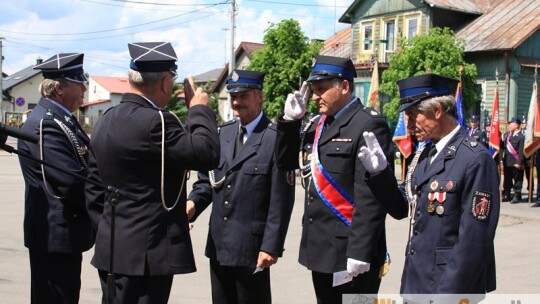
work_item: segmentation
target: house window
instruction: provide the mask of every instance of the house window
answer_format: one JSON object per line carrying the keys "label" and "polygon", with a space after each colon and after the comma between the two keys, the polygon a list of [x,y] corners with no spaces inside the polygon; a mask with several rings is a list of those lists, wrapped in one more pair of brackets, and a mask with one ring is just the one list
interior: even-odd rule
{"label": "house window", "polygon": [[412,18],[407,19],[407,28],[406,37],[408,38],[412,38],[418,35],[418,25],[419,19],[416,17]]}
{"label": "house window", "polygon": [[385,55],[385,62],[389,62],[389,55],[394,52],[395,46],[395,20],[387,20],[389,21],[385,21],[385,49],[384,47]]}
{"label": "house window", "polygon": [[373,25],[371,24],[367,24],[363,25],[363,51],[370,51],[372,50],[373,40]]}

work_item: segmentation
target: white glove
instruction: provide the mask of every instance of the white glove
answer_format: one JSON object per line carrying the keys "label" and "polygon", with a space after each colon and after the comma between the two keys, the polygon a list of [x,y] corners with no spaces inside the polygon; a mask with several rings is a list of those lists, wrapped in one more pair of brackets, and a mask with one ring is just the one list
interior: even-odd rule
{"label": "white glove", "polygon": [[388,166],[386,158],[378,141],[375,136],[372,132],[364,132],[363,136],[368,147],[362,146],[358,155],[358,156],[366,169],[370,174],[374,175],[384,170]]}
{"label": "white glove", "polygon": [[348,258],[347,263],[347,272],[353,276],[354,277],[355,277],[360,274],[367,272],[370,270],[370,263],[368,263],[350,258]]}
{"label": "white glove", "polygon": [[301,119],[305,115],[307,104],[308,99],[309,101],[310,91],[309,86],[307,82],[303,82],[302,86],[300,91],[294,91],[294,93],[288,94],[285,104],[284,109],[284,117],[283,115],[284,120],[289,120],[289,121]]}

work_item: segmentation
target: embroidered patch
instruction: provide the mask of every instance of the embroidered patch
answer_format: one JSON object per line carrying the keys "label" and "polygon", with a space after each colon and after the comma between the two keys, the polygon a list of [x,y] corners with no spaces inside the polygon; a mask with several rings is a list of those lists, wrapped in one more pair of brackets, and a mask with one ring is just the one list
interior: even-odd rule
{"label": "embroidered patch", "polygon": [[478,220],[483,221],[487,219],[490,210],[492,199],[491,193],[489,193],[482,191],[474,191],[472,203],[472,213],[474,217]]}

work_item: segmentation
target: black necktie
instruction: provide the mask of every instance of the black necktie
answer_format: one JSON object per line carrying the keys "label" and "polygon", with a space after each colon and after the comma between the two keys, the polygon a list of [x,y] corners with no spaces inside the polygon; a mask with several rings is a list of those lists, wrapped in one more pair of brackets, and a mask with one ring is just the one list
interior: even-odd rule
{"label": "black necktie", "polygon": [[434,144],[432,144],[429,151],[427,160],[426,169],[428,168],[431,163],[433,159],[437,152],[436,145]]}
{"label": "black necktie", "polygon": [[244,126],[240,126],[239,131],[237,135],[235,146],[235,151],[234,156],[238,155],[239,152],[243,146],[244,142],[244,135],[245,135],[247,131],[245,127]]}

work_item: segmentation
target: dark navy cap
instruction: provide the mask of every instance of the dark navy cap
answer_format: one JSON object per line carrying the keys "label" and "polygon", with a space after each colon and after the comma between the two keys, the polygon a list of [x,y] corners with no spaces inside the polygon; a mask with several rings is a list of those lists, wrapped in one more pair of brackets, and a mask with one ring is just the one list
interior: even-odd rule
{"label": "dark navy cap", "polygon": [[512,117],[509,122],[510,123],[514,123],[521,124],[521,120],[517,117]]}
{"label": "dark navy cap", "polygon": [[76,53],[61,53],[55,55],[34,67],[34,69],[42,71],[43,77],[49,79],[64,78],[71,81],[79,83],[87,83],[88,80],[84,74],[83,63],[84,54]]}
{"label": "dark navy cap", "polygon": [[477,115],[472,115],[470,119],[471,122],[478,122],[479,120],[479,116]]}
{"label": "dark navy cap", "polygon": [[527,123],[527,117],[526,116],[522,116],[521,121],[522,125],[524,123]]}
{"label": "dark navy cap", "polygon": [[485,118],[484,125],[486,126],[491,125],[491,121],[488,117],[486,120]]}
{"label": "dark navy cap", "polygon": [[176,66],[177,57],[172,45],[168,42],[142,42],[138,43],[129,43],[128,47],[131,58],[130,69],[141,72],[157,72],[170,71],[176,74],[177,64]]}
{"label": "dark navy cap", "polygon": [[450,86],[458,83],[458,80],[434,74],[426,74],[424,75],[414,76],[401,80],[397,82],[400,93],[400,105],[398,111],[399,112],[403,111],[421,101],[425,99],[439,96],[452,95],[452,90]]}
{"label": "dark navy cap", "polygon": [[307,78],[307,82],[312,82],[312,81],[336,78],[346,79],[351,81],[357,76],[355,68],[353,62],[348,58],[336,57],[328,56],[316,55],[313,61],[312,70],[308,79]]}
{"label": "dark navy cap", "polygon": [[255,71],[241,70],[234,70],[229,76],[227,80],[227,85],[228,93],[232,93],[250,90],[263,90],[263,84],[264,78],[266,74],[262,72]]}

